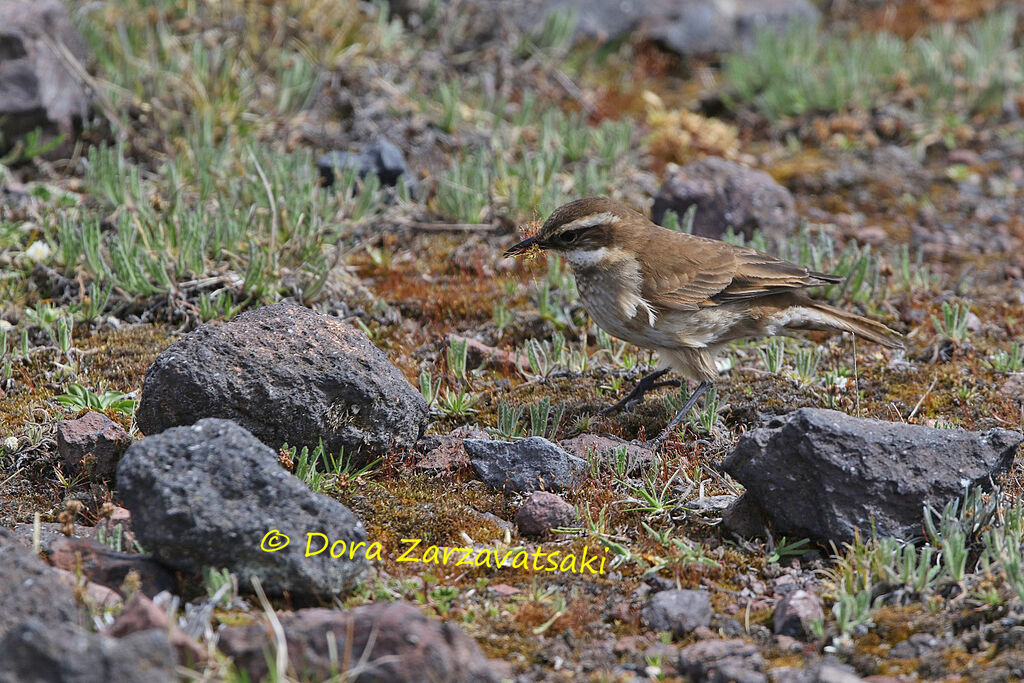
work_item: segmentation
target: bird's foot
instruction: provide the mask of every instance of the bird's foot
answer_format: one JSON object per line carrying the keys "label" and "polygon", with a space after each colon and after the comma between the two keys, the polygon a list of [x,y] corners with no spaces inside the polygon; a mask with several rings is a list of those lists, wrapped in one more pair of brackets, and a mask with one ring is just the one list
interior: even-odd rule
{"label": "bird's foot", "polygon": [[646,393],[657,388],[675,385],[679,384],[675,380],[670,381],[658,382],[658,380],[668,372],[668,368],[663,368],[648,374],[641,378],[631,392],[624,398],[612,405],[605,408],[601,411],[602,415],[612,414],[621,410],[630,408],[640,402]]}
{"label": "bird's foot", "polygon": [[698,386],[682,408],[673,418],[663,431],[649,443],[656,447],[662,445],[691,411],[699,398],[711,387],[711,383],[707,381],[702,381]]}

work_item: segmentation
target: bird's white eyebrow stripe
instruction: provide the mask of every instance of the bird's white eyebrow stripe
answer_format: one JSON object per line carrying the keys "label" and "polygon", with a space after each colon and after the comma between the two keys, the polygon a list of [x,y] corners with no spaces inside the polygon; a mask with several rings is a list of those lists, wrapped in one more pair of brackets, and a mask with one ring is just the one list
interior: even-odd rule
{"label": "bird's white eyebrow stripe", "polygon": [[564,231],[581,228],[588,228],[603,224],[616,223],[620,221],[620,217],[611,212],[601,212],[603,213],[589,215],[579,219],[577,219],[562,226],[562,231]]}

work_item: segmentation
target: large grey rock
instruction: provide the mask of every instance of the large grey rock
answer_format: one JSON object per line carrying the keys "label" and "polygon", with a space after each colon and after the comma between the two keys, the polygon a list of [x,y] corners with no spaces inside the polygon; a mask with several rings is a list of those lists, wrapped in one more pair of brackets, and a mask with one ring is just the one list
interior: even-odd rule
{"label": "large grey rock", "polygon": [[669,170],[655,199],[652,209],[652,219],[660,225],[669,209],[682,218],[691,206],[696,206],[693,225],[693,234],[718,239],[722,238],[728,228],[749,238],[758,229],[769,238],[780,242],[795,230],[798,220],[792,195],[768,174],[718,157],[709,158]]}
{"label": "large grey rock", "polygon": [[321,439],[330,453],[342,450],[359,465],[392,450],[411,448],[420,436],[429,414],[424,399],[387,358],[362,332],[338,320],[294,304],[282,303],[247,312],[229,323],[204,325],[163,351],[146,372],[136,420],[141,430],[150,436],[173,426],[187,425],[207,416],[233,420],[275,450],[284,443],[315,448]]}
{"label": "large grey rock", "polygon": [[641,611],[641,617],[650,629],[661,632],[670,632],[677,637],[682,637],[700,626],[706,627],[711,623],[712,609],[709,594],[705,591],[672,589],[654,593]]}
{"label": "large grey rock", "polygon": [[87,45],[75,29],[60,0],[0,0],[0,79],[0,152],[8,149],[16,138],[38,128],[50,135],[61,133],[70,137],[88,116],[90,97],[82,80],[69,65],[67,57],[87,66],[91,58]]}
{"label": "large grey rock", "polygon": [[741,500],[753,501],[765,512],[779,535],[810,538],[823,543],[852,541],[855,533],[910,539],[920,535],[925,504],[939,508],[971,486],[987,486],[993,477],[1009,468],[1024,434],[997,428],[983,432],[935,429],[899,423],[857,418],[836,411],[802,408],[743,435],[722,466],[748,489]]}
{"label": "large grey rock", "polygon": [[178,679],[175,673],[175,656],[165,631],[152,629],[120,639],[89,633],[68,624],[46,625],[34,618],[16,625],[0,641],[0,683],[94,683],[98,681],[115,681],[119,683],[172,683]]}
{"label": "large grey rock", "polygon": [[[336,653],[344,653],[353,667],[360,663],[362,672],[352,678],[361,682],[466,681],[497,681],[509,676],[503,664],[488,660],[475,642],[453,623],[428,618],[417,608],[406,603],[377,602],[345,611],[322,609],[309,609],[277,614],[287,641],[289,665],[294,668],[300,680],[324,680],[346,670],[336,671],[328,641],[333,639]],[[229,626],[220,631],[219,646],[251,680],[263,680],[268,673],[266,652],[272,649],[268,628],[264,623],[245,626]]]}
{"label": "large grey rock", "polygon": [[76,622],[79,615],[68,586],[62,582],[57,571],[47,565],[34,553],[17,539],[14,533],[0,527],[0,638],[21,621],[31,617],[46,625]]}
{"label": "large grey rock", "polygon": [[[366,541],[366,532],[360,520],[345,506],[326,496],[317,494],[279,466],[276,453],[238,425],[222,419],[204,419],[191,426],[173,428],[135,443],[125,453],[118,470],[119,491],[132,515],[133,525],[142,546],[166,565],[190,572],[225,568],[238,575],[240,586],[246,590],[255,576],[269,594],[288,594],[298,601],[326,600],[353,589],[368,568],[366,544],[350,557],[353,544]],[[332,542],[343,540],[347,551],[340,557],[330,557],[331,549],[306,557],[307,533],[321,533]],[[266,534],[275,530],[291,539],[286,547],[270,553],[260,548]],[[321,536],[310,538],[313,552],[323,546]]]}
{"label": "large grey rock", "polygon": [[520,441],[512,442],[494,441],[482,439],[466,439],[463,444],[473,467],[480,479],[496,489],[510,491],[529,492],[541,490],[554,491],[564,490],[572,487],[580,473],[586,469],[587,463],[583,459],[570,455],[560,447],[541,437],[531,437]]}

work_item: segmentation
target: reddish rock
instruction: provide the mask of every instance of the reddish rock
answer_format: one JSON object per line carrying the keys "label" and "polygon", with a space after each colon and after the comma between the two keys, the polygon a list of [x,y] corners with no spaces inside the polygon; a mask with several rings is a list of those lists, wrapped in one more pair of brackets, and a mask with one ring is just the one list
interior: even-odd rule
{"label": "reddish rock", "polygon": [[559,445],[569,453],[585,460],[595,456],[610,468],[614,469],[615,465],[614,459],[616,449],[620,447],[626,447],[627,473],[652,462],[655,457],[655,452],[611,435],[582,434],[570,439],[560,441]]}
{"label": "reddish rock", "polygon": [[421,469],[434,470],[454,470],[469,467],[471,463],[463,444],[465,438],[487,438],[486,432],[467,426],[460,426],[447,436],[431,435],[424,436],[416,447],[424,454],[416,460],[416,467]]}
{"label": "reddish rock", "polygon": [[538,491],[531,494],[519,510],[514,519],[521,535],[539,537],[548,534],[553,528],[570,525],[575,520],[575,512],[573,507],[558,495],[542,491]]}
{"label": "reddish rock", "polygon": [[80,572],[89,580],[119,592],[129,572],[133,571],[137,573],[141,582],[141,592],[151,597],[165,590],[174,590],[175,584],[173,576],[149,555],[116,552],[105,545],[89,538],[72,538],[64,537],[51,542],[48,552],[48,559],[54,566],[74,573]]}
{"label": "reddish rock", "polygon": [[103,633],[116,638],[123,638],[132,634],[152,629],[158,629],[167,634],[179,664],[187,666],[207,661],[207,652],[203,646],[180,630],[177,625],[169,620],[166,610],[159,606],[143,595],[135,595],[124,607],[123,611]]}
{"label": "reddish rock", "polygon": [[57,450],[66,474],[86,473],[93,481],[114,482],[117,465],[124,452],[132,443],[132,439],[125,430],[104,415],[94,412],[90,412],[78,419],[62,422],[58,425],[57,436]]}
{"label": "reddish rock", "polygon": [[113,610],[122,606],[123,602],[122,598],[117,592],[106,586],[90,581],[82,579],[77,573],[63,569],[57,568],[54,575],[57,581],[73,590],[84,589],[86,599],[95,607],[101,610]]}
{"label": "reddish rock", "polygon": [[520,593],[521,589],[505,584],[496,584],[488,587],[489,592],[494,595],[500,597],[509,597]]}
{"label": "reddish rock", "polygon": [[[475,641],[452,623],[429,618],[407,602],[369,604],[346,611],[315,608],[277,614],[287,642],[289,666],[300,680],[321,680],[345,671],[337,671],[338,660],[361,666],[361,680],[405,682],[430,680],[460,682],[497,681],[510,675],[504,664],[487,659]],[[263,623],[245,626],[229,626],[220,631],[219,646],[251,680],[262,680],[268,673],[266,653],[273,652],[273,638],[270,627]],[[328,639],[333,638],[337,658],[333,663]]]}
{"label": "reddish rock", "polygon": [[824,619],[824,613],[819,598],[815,593],[801,589],[789,592],[778,601],[775,608],[773,619],[773,627],[776,634],[799,638],[807,638],[812,622]]}

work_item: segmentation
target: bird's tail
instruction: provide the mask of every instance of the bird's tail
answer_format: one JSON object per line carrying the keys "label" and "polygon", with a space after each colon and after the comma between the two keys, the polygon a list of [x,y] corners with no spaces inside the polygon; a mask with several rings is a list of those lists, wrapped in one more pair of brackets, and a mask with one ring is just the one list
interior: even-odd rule
{"label": "bird's tail", "polygon": [[818,315],[811,316],[800,327],[804,329],[812,329],[849,332],[887,348],[898,349],[904,348],[902,337],[899,333],[878,322],[823,303],[815,301],[806,306]]}

